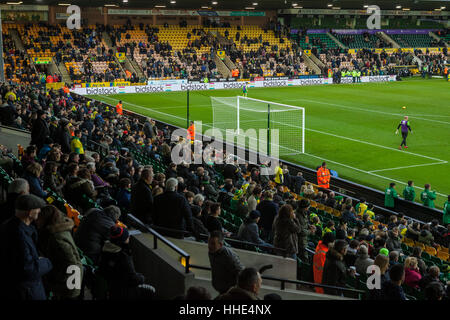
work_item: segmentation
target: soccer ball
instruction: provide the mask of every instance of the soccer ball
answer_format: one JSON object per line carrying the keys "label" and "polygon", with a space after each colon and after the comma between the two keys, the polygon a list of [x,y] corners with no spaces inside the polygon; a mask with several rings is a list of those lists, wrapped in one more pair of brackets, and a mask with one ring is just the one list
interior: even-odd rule
{"label": "soccer ball", "polygon": [[402,109],[406,109],[406,106],[403,106]]}

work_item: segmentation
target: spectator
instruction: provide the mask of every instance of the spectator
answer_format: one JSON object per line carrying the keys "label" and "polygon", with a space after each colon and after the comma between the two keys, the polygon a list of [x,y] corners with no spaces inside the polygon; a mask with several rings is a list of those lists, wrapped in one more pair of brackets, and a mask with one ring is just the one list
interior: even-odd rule
{"label": "spectator", "polygon": [[445,291],[442,285],[439,281],[434,281],[430,283],[427,286],[424,291],[426,300],[433,301],[438,301],[442,300],[445,296]]}
{"label": "spectator", "polygon": [[15,205],[15,216],[7,220],[0,228],[0,255],[2,263],[0,265],[0,271],[3,276],[2,287],[0,291],[0,295],[3,301],[12,299],[17,300],[46,300],[47,297],[42,280],[42,277],[50,272],[53,266],[51,262],[48,258],[40,256],[37,249],[37,232],[32,222],[37,220],[41,209],[45,206],[45,202],[40,198],[33,195],[20,195],[17,199]]}
{"label": "spectator", "polygon": [[230,248],[224,247],[223,239],[223,235],[221,231],[214,231],[210,233],[208,241],[208,248],[209,252],[208,254],[211,266],[212,282],[212,286],[221,294],[226,292],[236,284],[237,277],[240,271],[244,269],[238,257]]}
{"label": "spectator", "polygon": [[[174,178],[169,178],[166,183],[166,188],[164,193],[155,198],[154,205],[154,225],[168,229],[177,230],[182,232],[187,231],[194,232],[192,221],[192,215],[191,208],[185,197],[177,193],[178,180]],[[163,230],[162,233],[167,235],[184,237],[184,234],[176,231]],[[170,215],[166,213],[170,211]],[[195,235],[197,239],[199,235]]]}
{"label": "spectator", "polygon": [[346,253],[344,257],[344,261],[345,261],[347,267],[354,266],[355,266],[355,264],[357,256],[357,250],[358,252],[360,242],[358,240],[354,239],[350,241],[349,246]]}
{"label": "spectator", "polygon": [[420,288],[423,290],[431,283],[436,281],[436,282],[440,283],[439,277],[440,273],[440,270],[438,266],[437,266],[434,265],[429,268],[427,273],[420,279],[419,283],[418,283]]}
{"label": "spectator", "polygon": [[260,199],[262,194],[262,190],[260,186],[258,184],[254,189],[252,193],[248,199],[247,202],[249,212],[256,210],[258,203],[259,199]]}
{"label": "spectator", "polygon": [[38,248],[46,257],[50,257],[53,265],[53,268],[46,277],[46,289],[52,292],[55,299],[59,300],[72,299],[77,299],[81,292],[79,288],[69,289],[67,285],[69,276],[67,272],[69,266],[77,266],[80,271],[80,284],[83,276],[83,268],[78,250],[72,237],[72,230],[74,226],[74,222],[55,207],[56,206],[48,205],[42,208],[36,223],[39,235]]}
{"label": "spectator", "polygon": [[240,227],[237,237],[240,240],[260,245],[271,246],[268,244],[259,237],[259,232],[257,224],[259,220],[261,215],[259,211],[255,210],[249,213]]}
{"label": "spectator", "polygon": [[199,287],[191,286],[193,287],[189,287],[184,298],[184,300],[192,300],[196,301],[203,300],[212,300],[212,298],[209,292],[203,287]]}
{"label": "spectator", "polygon": [[355,261],[356,272],[360,274],[366,274],[367,272],[367,268],[372,265],[373,265],[374,261],[375,260],[370,259],[368,254],[368,250],[367,246],[363,245],[362,244],[359,248],[356,260]]}
{"label": "spectator", "polygon": [[211,206],[210,210],[210,214],[206,217],[206,221],[205,225],[209,232],[219,231],[222,232],[223,230],[222,225],[219,220],[218,218],[221,212],[221,207],[219,203],[213,203]]}
{"label": "spectator", "polygon": [[83,252],[87,256],[96,264],[98,263],[102,248],[106,240],[109,240],[110,236],[110,228],[116,224],[119,218],[121,213],[118,207],[112,205],[102,210],[94,208],[86,212],[74,236],[75,243]]}
{"label": "spectator", "polygon": [[422,226],[421,231],[418,238],[418,241],[424,243],[425,245],[432,246],[434,243],[434,238],[431,232],[430,231],[430,225],[426,224]]}
{"label": "spectator", "polygon": [[[326,259],[326,255],[330,248],[334,245],[335,237],[331,232],[327,232],[329,233],[325,233],[322,240],[320,240],[316,248],[315,253],[313,257],[313,264],[314,282],[320,284],[322,283],[323,271],[324,266]],[[315,287],[315,291],[318,293],[324,293],[323,288],[319,287]]]}
{"label": "spectator", "polygon": [[272,226],[274,222],[275,217],[278,211],[278,205],[273,202],[273,194],[269,191],[264,191],[262,199],[256,208],[261,214],[261,218],[259,224],[261,231],[261,237],[267,242],[272,242],[273,235],[272,232]]}
{"label": "spectator", "polygon": [[8,192],[6,200],[7,201],[0,206],[0,226],[4,222],[15,215],[15,202],[17,198],[21,195],[29,194],[29,185],[27,180],[21,178],[17,178],[9,184],[8,188]]}
{"label": "spectator", "polygon": [[398,227],[394,227],[393,229],[388,231],[388,238],[386,242],[386,248],[390,251],[398,251],[399,253],[403,253],[401,246],[401,240],[400,240]]}
{"label": "spectator", "polygon": [[389,268],[390,268],[394,265],[399,263],[399,253],[396,251],[390,251],[389,254]]}
{"label": "spectator", "polygon": [[[345,287],[346,283],[347,277],[350,276],[354,277],[354,271],[348,272],[343,260],[347,249],[348,243],[344,240],[336,240],[335,245],[327,251],[323,272],[322,284],[339,287]],[[342,295],[342,292],[336,289],[324,288],[324,292],[327,294],[336,295]]]}
{"label": "spectator", "polygon": [[152,224],[153,220],[153,199],[151,187],[150,188],[153,178],[153,171],[150,167],[142,171],[139,181],[132,187],[130,203],[130,210],[133,215],[144,223],[148,224]]}
{"label": "spectator", "polygon": [[380,254],[375,257],[374,265],[378,266],[378,267],[380,271],[380,289],[377,289],[377,288],[369,290],[368,297],[369,300],[382,300],[382,289],[385,285],[390,279],[388,273],[387,275],[387,271],[389,267],[389,259],[390,258]]}
{"label": "spectator", "polygon": [[421,257],[422,257],[422,248],[417,246],[412,249],[411,257],[412,257],[416,258],[418,263],[419,269],[421,274],[425,274],[427,267],[425,263]]}
{"label": "spectator", "polygon": [[126,228],[118,226],[112,226],[110,229],[110,239],[104,243],[99,264],[99,274],[105,277],[108,286],[109,298],[112,300],[147,300],[152,298],[155,293],[155,289],[151,286],[145,283],[145,277],[141,274],[136,272],[134,266],[129,244],[129,233]]}
{"label": "spectator", "polygon": [[284,251],[278,253],[281,255],[293,258],[295,260],[297,259],[298,247],[298,234],[302,231],[295,213],[291,205],[285,204],[280,208],[279,212],[274,221],[273,226],[273,230],[274,238],[273,243],[276,248],[284,249]]}
{"label": "spectator", "polygon": [[258,294],[261,287],[262,281],[261,275],[259,273],[255,268],[246,268],[239,272],[237,281],[237,285],[229,289],[226,293],[219,296],[216,300],[235,300],[239,301],[248,300],[261,300],[258,298]]}
{"label": "spectator", "polygon": [[126,209],[127,212],[130,207],[131,199],[131,180],[128,178],[121,178],[119,182],[119,190],[116,197],[118,206],[121,208]]}
{"label": "spectator", "polygon": [[405,271],[404,266],[400,264],[395,264],[397,265],[392,266],[389,271],[389,275],[390,281],[386,282],[382,288],[381,295],[384,300],[407,300],[404,293],[403,289],[401,286],[405,278]]}
{"label": "spectator", "polygon": [[37,113],[37,118],[33,124],[32,126],[31,135],[32,139],[30,144],[35,145],[36,145],[38,150],[40,150],[43,146],[46,138],[48,137],[50,133],[48,125],[46,121],[47,113],[46,111],[42,110],[38,110]]}
{"label": "spectator", "polygon": [[308,236],[315,233],[315,226],[308,224],[308,212],[310,205],[310,201],[306,199],[303,199],[298,202],[296,212],[296,216],[300,229],[298,236],[298,254],[299,258],[303,261],[308,261],[308,255],[306,249],[308,242]]}
{"label": "spectator", "polygon": [[38,163],[31,163],[26,169],[25,175],[24,176],[26,180],[27,180],[29,185],[30,193],[42,198],[46,198],[48,193],[44,191],[43,188],[40,178],[42,171],[42,166]]}
{"label": "spectator", "polygon": [[416,258],[414,257],[407,257],[404,264],[405,266],[405,284],[413,288],[419,288],[419,283],[422,277],[419,271],[418,262]]}

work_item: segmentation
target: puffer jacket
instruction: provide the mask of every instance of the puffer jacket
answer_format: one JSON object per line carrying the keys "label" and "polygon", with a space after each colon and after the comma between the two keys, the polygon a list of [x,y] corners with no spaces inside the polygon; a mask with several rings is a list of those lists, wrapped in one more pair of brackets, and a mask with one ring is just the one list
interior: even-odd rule
{"label": "puffer jacket", "polygon": [[367,267],[374,264],[374,260],[370,258],[368,254],[359,254],[358,252],[357,257],[355,263],[355,267],[357,272],[360,274],[366,274],[367,272]]}
{"label": "puffer jacket", "polygon": [[39,230],[39,237],[38,246],[44,255],[45,256],[50,258],[54,267],[47,276],[46,279],[47,289],[50,289],[59,298],[65,299],[68,298],[76,298],[80,293],[80,289],[67,289],[67,279],[71,275],[67,273],[67,268],[72,265],[80,267],[81,282],[83,269],[80,256],[71,233],[74,223],[70,218],[65,217],[58,223],[48,225],[41,230]]}
{"label": "puffer jacket", "polygon": [[75,243],[84,253],[95,262],[96,264],[100,255],[104,242],[110,238],[110,228],[116,224],[116,217],[111,217],[103,211],[95,208],[88,211],[83,218],[74,236]]}

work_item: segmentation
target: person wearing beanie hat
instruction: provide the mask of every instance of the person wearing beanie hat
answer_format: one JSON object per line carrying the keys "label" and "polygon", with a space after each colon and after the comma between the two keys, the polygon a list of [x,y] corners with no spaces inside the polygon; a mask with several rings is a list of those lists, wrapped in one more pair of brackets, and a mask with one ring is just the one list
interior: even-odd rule
{"label": "person wearing beanie hat", "polygon": [[110,228],[110,240],[105,242],[102,251],[99,262],[99,274],[105,278],[108,287],[109,297],[112,300],[133,300],[148,299],[154,297],[155,288],[145,283],[145,277],[141,274],[136,272],[130,250],[128,246],[129,240],[129,234],[128,229],[115,225]]}
{"label": "person wearing beanie hat", "polygon": [[261,245],[268,246],[272,247],[273,246],[267,243],[259,237],[259,232],[258,223],[262,214],[257,210],[252,210],[244,220],[239,229],[237,237],[239,240]]}
{"label": "person wearing beanie hat", "polygon": [[129,233],[127,229],[116,225],[115,225],[110,228],[110,240],[111,242],[119,245],[122,244],[128,244],[129,242]]}
{"label": "person wearing beanie hat", "polygon": [[379,254],[383,255],[388,257],[389,255],[389,250],[386,248],[382,248],[379,250]]}
{"label": "person wearing beanie hat", "polygon": [[51,271],[53,267],[51,262],[48,258],[41,257],[36,246],[38,238],[36,229],[31,223],[37,220],[41,210],[45,205],[45,201],[34,195],[27,194],[18,196],[15,203],[15,216],[11,217],[0,226],[0,272],[3,276],[2,283],[0,290],[0,297],[3,300],[47,300],[45,289],[42,281],[42,277]]}

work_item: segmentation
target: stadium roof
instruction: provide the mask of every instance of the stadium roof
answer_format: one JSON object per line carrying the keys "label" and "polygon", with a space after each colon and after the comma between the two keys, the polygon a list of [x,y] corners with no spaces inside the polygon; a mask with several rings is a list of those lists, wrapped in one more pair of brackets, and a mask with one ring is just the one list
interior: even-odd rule
{"label": "stadium roof", "polygon": [[[363,9],[365,5],[377,5],[383,10],[392,10],[399,9],[398,7],[414,10],[434,10],[443,7],[447,7],[443,10],[449,11],[450,7],[450,0],[442,0],[438,1],[432,0],[63,0],[22,0],[23,4],[57,5],[63,3],[76,4],[80,6],[93,7],[114,4],[119,7],[138,8],[152,8],[156,6],[163,6],[167,9],[206,9],[206,7],[213,9],[234,9],[243,10],[247,7],[255,8],[255,10],[270,10],[294,8],[293,4],[306,9],[329,9],[333,7],[343,9]],[[1,3],[6,3],[7,1],[3,0]],[[158,8],[164,9],[163,7]]]}

